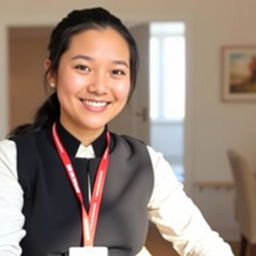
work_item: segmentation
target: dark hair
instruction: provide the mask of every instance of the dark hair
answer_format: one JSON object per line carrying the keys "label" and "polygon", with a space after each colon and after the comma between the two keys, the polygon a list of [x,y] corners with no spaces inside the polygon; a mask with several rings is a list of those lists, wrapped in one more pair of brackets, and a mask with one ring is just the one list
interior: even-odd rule
{"label": "dark hair", "polygon": [[[136,43],[134,39],[128,30],[123,24],[120,19],[111,14],[110,12],[102,8],[98,7],[96,8],[76,10],[71,12],[56,25],[51,34],[49,46],[48,45],[50,65],[45,74],[45,86],[46,84],[47,76],[50,72],[54,73],[58,71],[60,59],[63,53],[68,49],[72,36],[86,30],[93,29],[102,29],[110,27],[117,31],[126,41],[128,45],[130,53],[131,83],[131,87],[129,97],[130,98],[135,88],[138,65],[138,55]],[[8,136],[12,136],[22,134],[32,130],[51,126],[60,116],[60,106],[56,92],[53,92],[37,111],[34,117],[34,120],[32,124],[25,124],[14,129]]]}

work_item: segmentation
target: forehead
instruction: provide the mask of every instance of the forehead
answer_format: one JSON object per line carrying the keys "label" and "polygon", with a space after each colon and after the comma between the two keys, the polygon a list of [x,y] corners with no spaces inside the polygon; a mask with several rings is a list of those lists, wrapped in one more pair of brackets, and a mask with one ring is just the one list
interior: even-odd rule
{"label": "forehead", "polygon": [[109,28],[101,28],[89,29],[81,32],[72,36],[67,51],[90,51],[99,52],[99,54],[103,52],[107,53],[108,52],[114,54],[120,54],[124,56],[129,57],[130,53],[128,44],[124,37],[117,31],[112,28],[108,27]]}

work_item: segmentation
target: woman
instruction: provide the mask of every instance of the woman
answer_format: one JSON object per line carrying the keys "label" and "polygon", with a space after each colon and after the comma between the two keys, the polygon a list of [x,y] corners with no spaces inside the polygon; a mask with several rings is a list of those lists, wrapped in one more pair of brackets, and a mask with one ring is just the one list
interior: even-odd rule
{"label": "woman", "polygon": [[197,208],[186,195],[172,172],[171,168],[161,155],[137,139],[110,133],[107,127],[108,122],[117,116],[125,106],[135,86],[137,67],[137,51],[135,41],[120,20],[102,8],[73,11],[56,26],[52,33],[49,48],[49,58],[45,61],[46,79],[53,92],[37,113],[33,124],[19,127],[11,134],[10,138],[2,141],[0,147],[0,255],[44,256],[49,255],[89,255],[132,256],[141,254],[146,237],[149,219],[156,224],[163,236],[172,243],[180,255],[206,256],[229,256],[233,255],[228,245],[207,224]]}

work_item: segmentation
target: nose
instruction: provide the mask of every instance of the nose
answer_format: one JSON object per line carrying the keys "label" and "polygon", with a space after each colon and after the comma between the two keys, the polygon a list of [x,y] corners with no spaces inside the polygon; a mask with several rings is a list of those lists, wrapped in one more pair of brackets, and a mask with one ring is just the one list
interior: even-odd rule
{"label": "nose", "polygon": [[108,89],[107,80],[107,76],[103,73],[105,72],[98,71],[100,72],[95,72],[92,77],[91,81],[88,87],[88,90],[92,93],[99,95],[103,95],[107,93]]}

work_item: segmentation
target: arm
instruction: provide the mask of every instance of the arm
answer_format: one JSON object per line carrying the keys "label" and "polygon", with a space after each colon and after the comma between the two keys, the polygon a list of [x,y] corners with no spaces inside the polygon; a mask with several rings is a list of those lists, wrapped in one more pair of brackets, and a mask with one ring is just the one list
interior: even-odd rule
{"label": "arm", "polygon": [[163,157],[161,154],[157,153],[150,147],[148,147],[149,153],[152,161],[154,172],[154,189],[148,206],[149,210],[149,218],[158,228],[163,237],[172,243],[177,252],[181,255],[188,256],[234,256],[228,244],[224,242],[217,232],[213,231],[207,223],[199,210],[190,198],[189,199],[183,190],[183,185],[178,182],[168,162]]}
{"label": "arm", "polygon": [[16,166],[16,151],[15,142],[8,140],[4,140],[0,142],[0,255],[11,256],[17,256],[21,255],[21,249],[19,244],[21,240],[24,236],[25,232],[22,228],[24,224],[24,217],[21,212],[23,204],[23,192],[21,187],[18,182]]}

